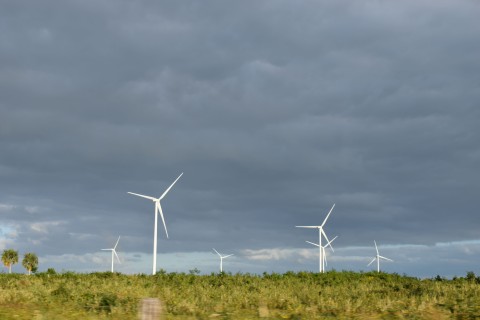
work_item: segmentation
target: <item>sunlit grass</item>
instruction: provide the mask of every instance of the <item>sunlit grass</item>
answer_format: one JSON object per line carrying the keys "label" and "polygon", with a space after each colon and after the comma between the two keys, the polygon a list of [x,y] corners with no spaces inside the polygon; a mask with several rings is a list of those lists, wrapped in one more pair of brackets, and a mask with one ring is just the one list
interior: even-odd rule
{"label": "sunlit grass", "polygon": [[0,274],[0,319],[137,319],[139,300],[148,297],[159,298],[164,304],[164,319],[201,319],[211,317],[222,319],[255,319],[259,318],[284,319],[438,319],[446,318],[467,319],[480,318],[480,279],[470,272],[467,277],[448,280],[440,278],[423,280],[395,274],[378,273],[332,272],[323,274],[303,272],[296,273],[252,275],[248,274],[217,274],[203,275],[161,272],[155,276],[141,275],[124,275],[116,273],[103,273],[81,274],[68,272],[63,274],[41,273],[34,275]]}

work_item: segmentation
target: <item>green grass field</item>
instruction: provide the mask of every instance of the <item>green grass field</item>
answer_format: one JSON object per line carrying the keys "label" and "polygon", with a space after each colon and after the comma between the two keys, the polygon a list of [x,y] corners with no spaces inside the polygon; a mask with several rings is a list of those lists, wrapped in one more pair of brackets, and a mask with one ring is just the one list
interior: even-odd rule
{"label": "green grass field", "polygon": [[480,278],[471,273],[464,277],[448,280],[440,278],[422,280],[406,276],[373,272],[365,273],[332,271],[324,274],[302,272],[296,273],[252,275],[248,274],[218,274],[204,275],[161,272],[155,276],[145,275],[126,275],[115,273],[102,273],[80,274],[68,272],[60,274],[40,273],[30,276],[18,274],[0,274],[0,319],[137,319],[139,302],[142,298],[151,297],[160,298],[164,306],[164,319],[378,319],[480,319]]}

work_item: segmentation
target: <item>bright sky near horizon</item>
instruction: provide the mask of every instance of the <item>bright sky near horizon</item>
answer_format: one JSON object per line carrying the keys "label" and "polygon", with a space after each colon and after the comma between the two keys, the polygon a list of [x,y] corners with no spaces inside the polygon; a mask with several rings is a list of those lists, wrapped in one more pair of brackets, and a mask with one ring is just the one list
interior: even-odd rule
{"label": "bright sky near horizon", "polygon": [[[380,254],[395,261],[381,263],[382,270],[422,277],[465,275],[468,270],[480,273],[480,216],[477,211],[480,187],[480,1],[414,0],[201,1],[113,0],[25,1],[5,0],[0,6],[0,248],[38,253],[41,271],[50,268],[83,272],[110,270],[110,253],[99,250],[112,247],[121,235],[117,251],[123,262],[114,268],[125,273],[151,273],[154,209],[153,202],[130,195],[127,191],[159,197],[181,172],[185,173],[161,202],[170,238],[166,239],[160,219],[157,266],[168,271],[186,271],[196,268],[207,273],[218,270],[219,260],[211,248],[233,256],[223,261],[225,272],[318,271],[318,250],[304,241],[318,242],[317,230],[294,228],[298,225],[320,225],[332,204],[337,203],[324,229],[334,241],[335,253],[329,252],[327,270],[373,270],[375,266],[366,266],[375,255],[374,240],[379,244]],[[23,272],[21,263],[12,270]]]}

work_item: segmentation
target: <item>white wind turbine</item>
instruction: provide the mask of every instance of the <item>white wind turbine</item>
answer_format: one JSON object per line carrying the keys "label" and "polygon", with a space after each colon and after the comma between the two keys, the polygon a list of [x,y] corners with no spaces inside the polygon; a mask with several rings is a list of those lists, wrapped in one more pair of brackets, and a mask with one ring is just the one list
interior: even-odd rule
{"label": "white wind turbine", "polygon": [[120,238],[120,236],[119,236],[117,241],[114,247],[112,248],[106,249],[102,249],[100,250],[108,251],[112,251],[112,256],[111,269],[112,274],[114,270],[114,254],[117,259],[119,263],[121,263],[116,251],[116,248],[119,242]]}
{"label": "white wind turbine", "polygon": [[328,238],[323,229],[324,226],[335,205],[334,203],[333,205],[323,222],[320,226],[297,226],[295,227],[304,228],[315,228],[319,230],[319,245],[318,243],[319,249],[319,272],[324,272],[323,263],[322,241],[322,235],[324,236],[327,241],[328,242],[326,246],[329,246],[333,249]]}
{"label": "white wind turbine", "polygon": [[380,255],[379,254],[378,248],[375,239],[374,242],[376,250],[377,253],[375,258],[366,266],[368,266],[374,262],[376,259],[377,261],[377,272],[380,272],[380,259],[388,260],[393,262],[394,261],[390,259],[382,256]]}
{"label": "white wind turbine", "polygon": [[157,234],[158,218],[158,214],[160,214],[165,230],[168,239],[168,234],[163,213],[160,202],[183,174],[183,171],[178,177],[165,191],[159,198],[155,198],[150,196],[129,192],[128,193],[133,195],[151,200],[155,203],[155,213],[154,233],[153,256],[153,263],[152,274],[155,275],[156,273],[156,269],[157,247]]}
{"label": "white wind turbine", "polygon": [[220,272],[223,272],[223,259],[229,257],[234,255],[232,254],[224,256],[221,255],[218,251],[213,248],[212,248],[218,255],[220,258]]}
{"label": "white wind turbine", "polygon": [[[335,236],[332,240],[329,241],[326,245],[321,247],[321,249],[323,257],[321,269],[325,270],[325,266],[327,265],[327,259],[325,249],[328,246],[330,246],[331,249],[333,253],[334,252],[333,248],[331,245],[331,243],[339,236]],[[316,246],[319,247],[320,247],[320,245],[309,241],[306,241],[306,242]]]}

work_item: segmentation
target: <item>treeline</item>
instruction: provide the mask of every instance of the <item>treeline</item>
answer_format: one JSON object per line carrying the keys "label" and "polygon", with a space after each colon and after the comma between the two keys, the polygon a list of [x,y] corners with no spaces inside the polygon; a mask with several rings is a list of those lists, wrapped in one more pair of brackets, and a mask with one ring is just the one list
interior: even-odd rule
{"label": "treeline", "polygon": [[[27,271],[29,275],[33,272],[36,272],[38,269],[38,256],[34,253],[25,253],[22,261],[22,265]],[[14,264],[18,263],[19,257],[18,251],[11,249],[5,249],[2,254],[2,261],[5,267],[7,267],[11,274],[11,269]]]}

